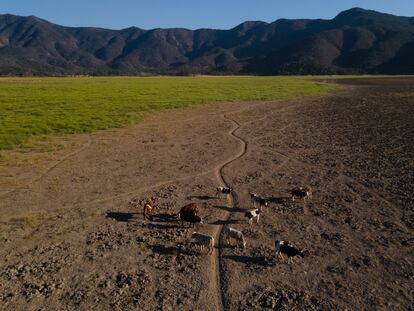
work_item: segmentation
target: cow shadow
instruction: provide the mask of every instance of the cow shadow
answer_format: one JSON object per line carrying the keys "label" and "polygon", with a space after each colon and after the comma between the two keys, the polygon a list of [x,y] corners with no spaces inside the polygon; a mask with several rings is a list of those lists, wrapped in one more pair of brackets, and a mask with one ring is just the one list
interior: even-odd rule
{"label": "cow shadow", "polygon": [[238,207],[230,207],[219,205],[214,206],[212,207],[214,208],[226,211],[226,212],[235,213],[245,213],[246,211],[245,209]]}
{"label": "cow shadow", "polygon": [[188,245],[179,244],[172,246],[165,246],[160,244],[156,244],[152,246],[152,252],[161,255],[176,255],[180,254],[191,255],[197,254],[193,248],[192,247],[188,247]]}
{"label": "cow shadow", "polygon": [[205,195],[191,195],[193,196],[188,196],[187,199],[190,200],[195,200],[193,199],[197,200],[206,201],[213,199],[216,199],[216,197]]}
{"label": "cow shadow", "polygon": [[173,229],[182,228],[179,224],[175,223],[176,224],[170,223],[148,223],[147,226],[148,228],[153,229]]}
{"label": "cow shadow", "polygon": [[211,222],[208,224],[215,225],[223,225],[232,224],[236,224],[240,222],[239,220],[217,220],[213,222]]}
{"label": "cow shadow", "polygon": [[120,212],[107,212],[105,217],[119,222],[128,222],[133,220],[134,216],[138,214],[138,213]]}
{"label": "cow shadow", "polygon": [[241,245],[234,243],[228,242],[230,243],[228,243],[224,241],[220,241],[220,242],[217,246],[216,248],[225,249],[242,249],[243,251],[243,248],[241,248]]}
{"label": "cow shadow", "polygon": [[168,247],[160,244],[157,244],[152,246],[152,252],[155,253],[162,255],[177,255],[180,251],[180,249],[176,246],[172,246]]}
{"label": "cow shadow", "polygon": [[274,264],[273,260],[268,258],[269,257],[261,256],[250,256],[231,255],[227,255],[222,257],[236,262],[245,264],[246,265],[258,265],[264,267],[269,267],[274,266]]}
{"label": "cow shadow", "polygon": [[166,223],[167,222],[175,222],[177,221],[177,217],[175,214],[159,213],[160,214],[156,214],[152,215],[152,220],[154,221]]}
{"label": "cow shadow", "polygon": [[290,201],[291,201],[291,197],[267,197],[266,199],[269,203],[280,204],[284,204]]}

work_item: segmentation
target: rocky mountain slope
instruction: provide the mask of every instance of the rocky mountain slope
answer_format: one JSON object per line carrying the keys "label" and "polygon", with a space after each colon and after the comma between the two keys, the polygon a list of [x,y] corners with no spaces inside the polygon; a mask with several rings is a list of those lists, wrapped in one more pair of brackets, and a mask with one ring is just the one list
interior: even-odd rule
{"label": "rocky mountain slope", "polygon": [[293,20],[281,19],[272,23],[258,22],[246,22],[230,30],[201,29],[197,30],[179,29],[160,29],[146,30],[134,27],[120,30],[112,30],[97,28],[76,28],[59,26],[33,16],[25,17],[10,15],[0,15],[0,75],[7,75],[133,74],[151,73],[180,74],[202,73],[229,74],[243,73],[252,74],[323,74],[346,73],[372,73],[407,74],[414,73],[414,18],[396,16],[355,8],[343,12],[331,20]]}

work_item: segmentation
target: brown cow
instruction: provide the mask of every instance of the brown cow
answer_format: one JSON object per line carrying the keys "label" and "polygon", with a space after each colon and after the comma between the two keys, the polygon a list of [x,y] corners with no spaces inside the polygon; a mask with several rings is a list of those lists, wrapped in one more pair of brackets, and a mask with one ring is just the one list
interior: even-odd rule
{"label": "brown cow", "polygon": [[198,204],[194,202],[193,202],[184,206],[180,209],[179,214],[184,214],[182,213],[188,214],[197,215],[199,211],[198,208]]}
{"label": "brown cow", "polygon": [[308,198],[312,198],[312,188],[309,186],[304,186],[302,187],[297,187],[292,189],[291,191],[292,201],[294,201],[295,197],[303,198],[304,203]]}
{"label": "brown cow", "polygon": [[194,224],[199,223],[203,223],[203,219],[198,214],[199,212],[198,207],[198,203],[192,202],[182,207],[179,212],[177,216],[177,219],[181,221],[181,222],[183,226],[184,222],[188,222],[194,226]]}
{"label": "brown cow", "polygon": [[143,211],[144,218],[145,220],[148,215],[151,221],[151,215],[155,207],[154,202],[154,198],[150,197],[152,198],[148,198],[144,206]]}

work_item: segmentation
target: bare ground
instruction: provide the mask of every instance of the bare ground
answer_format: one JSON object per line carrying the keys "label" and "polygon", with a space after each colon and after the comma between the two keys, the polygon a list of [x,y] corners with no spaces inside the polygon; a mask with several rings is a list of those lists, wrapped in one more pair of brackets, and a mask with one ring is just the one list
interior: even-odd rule
{"label": "bare ground", "polygon": [[[414,201],[412,195],[414,183],[414,79],[388,79],[342,80],[352,88],[326,97],[286,101],[219,104],[158,113],[133,127],[55,140],[56,149],[51,152],[2,153],[0,160],[0,310],[313,310],[413,310]],[[193,229],[182,228],[173,217],[180,207],[192,200],[202,203],[201,213],[207,220],[195,230],[215,235],[217,247],[212,256],[200,255],[187,241]],[[243,219],[243,211],[250,208],[248,191],[254,191],[271,199],[272,203],[263,213],[259,224],[251,226]],[[290,264],[274,256],[274,239],[285,239],[309,251],[309,255]],[[248,240],[246,250],[220,243],[221,227],[225,222],[242,231]],[[310,184],[315,190],[312,201],[307,204],[288,200],[289,188],[304,184]],[[143,221],[141,203],[150,195],[155,196],[157,208],[152,221]],[[232,198],[214,198],[217,185],[229,185],[237,191]]]}

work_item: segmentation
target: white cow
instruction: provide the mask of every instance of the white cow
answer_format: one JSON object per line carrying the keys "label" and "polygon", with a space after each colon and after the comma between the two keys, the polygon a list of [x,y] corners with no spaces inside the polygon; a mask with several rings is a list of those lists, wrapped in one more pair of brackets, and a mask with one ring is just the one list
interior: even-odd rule
{"label": "white cow", "polygon": [[225,225],[223,229],[225,239],[227,244],[229,245],[229,238],[235,239],[235,240],[240,242],[243,246],[244,249],[246,246],[246,242],[244,238],[243,233],[240,231],[230,227],[227,225]]}
{"label": "white cow", "polygon": [[256,223],[260,222],[259,221],[260,215],[260,209],[255,209],[253,210],[248,211],[245,213],[245,217],[248,218],[248,221],[250,225],[252,225],[253,219],[256,218]]}

